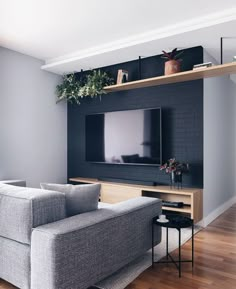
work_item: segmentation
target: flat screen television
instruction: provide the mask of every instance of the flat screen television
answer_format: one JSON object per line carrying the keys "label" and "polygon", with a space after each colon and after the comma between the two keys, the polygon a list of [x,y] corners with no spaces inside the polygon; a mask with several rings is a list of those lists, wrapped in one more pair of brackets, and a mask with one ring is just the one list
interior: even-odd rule
{"label": "flat screen television", "polygon": [[162,156],[161,112],[161,108],[153,108],[151,109],[146,109],[128,110],[107,112],[95,114],[86,115],[85,124],[86,156],[86,162],[94,162],[112,164],[141,165],[160,165]]}

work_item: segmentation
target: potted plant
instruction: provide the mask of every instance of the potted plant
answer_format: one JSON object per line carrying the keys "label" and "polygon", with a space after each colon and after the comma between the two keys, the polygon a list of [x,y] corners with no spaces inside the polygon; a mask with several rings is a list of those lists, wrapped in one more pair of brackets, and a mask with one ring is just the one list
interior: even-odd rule
{"label": "potted plant", "polygon": [[106,93],[102,87],[113,84],[114,80],[105,72],[100,70],[93,70],[84,77],[83,76],[79,78],[76,74],[64,75],[63,80],[61,84],[57,85],[56,90],[58,99],[57,103],[63,100],[73,103],[80,104],[81,99],[85,97],[91,97],[91,98],[99,96]]}
{"label": "potted plant", "polygon": [[170,158],[172,159],[167,160],[167,162],[163,164],[160,168],[161,172],[163,170],[168,174],[170,175],[170,180],[171,186],[176,183],[180,183],[182,186],[182,175],[183,173],[187,173],[189,170],[189,164],[187,163],[182,163],[178,161],[174,158]]}
{"label": "potted plant", "polygon": [[165,62],[165,75],[168,75],[180,72],[180,62],[183,60],[179,58],[183,53],[183,51],[180,52],[176,50],[178,49],[176,48],[171,51],[172,52],[167,53],[167,52],[163,50],[163,54],[162,58],[168,61]]}

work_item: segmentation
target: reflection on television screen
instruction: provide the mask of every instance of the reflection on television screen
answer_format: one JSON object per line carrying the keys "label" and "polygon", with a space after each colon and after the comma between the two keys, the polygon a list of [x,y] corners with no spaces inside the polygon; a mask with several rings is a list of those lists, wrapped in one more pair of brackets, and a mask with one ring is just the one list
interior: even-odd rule
{"label": "reflection on television screen", "polygon": [[86,161],[93,162],[113,163],[122,164],[146,164],[159,165],[161,162],[161,108],[156,108],[154,109],[146,109],[119,111],[88,115],[86,117],[86,126],[85,130],[86,136]]}

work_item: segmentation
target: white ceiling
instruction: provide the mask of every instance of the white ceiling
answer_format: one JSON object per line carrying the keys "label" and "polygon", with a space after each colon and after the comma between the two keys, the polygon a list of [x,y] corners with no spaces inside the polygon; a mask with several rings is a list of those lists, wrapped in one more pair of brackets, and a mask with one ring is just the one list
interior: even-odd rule
{"label": "white ceiling", "polygon": [[[161,53],[162,49],[171,49],[175,47],[184,48],[201,45],[216,58],[219,59],[220,36],[236,36],[236,0],[200,0],[196,1],[182,0],[165,2],[157,0],[98,0],[42,0],[38,1],[26,0],[0,0],[0,45],[46,61],[44,69],[60,74],[103,66],[135,59],[140,55],[149,56]],[[231,59],[236,53],[236,41],[225,40],[225,55]]]}

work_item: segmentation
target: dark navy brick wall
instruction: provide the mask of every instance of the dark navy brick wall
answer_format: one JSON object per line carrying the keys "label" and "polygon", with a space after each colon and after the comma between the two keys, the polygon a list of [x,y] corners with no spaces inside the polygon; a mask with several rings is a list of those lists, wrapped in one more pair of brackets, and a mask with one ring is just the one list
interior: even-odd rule
{"label": "dark navy brick wall", "polygon": [[[163,161],[171,157],[175,157],[179,160],[189,162],[191,166],[191,172],[183,177],[183,184],[187,186],[192,186],[203,187],[203,80],[197,80],[195,81],[187,82],[139,89],[121,92],[112,93],[102,96],[102,99],[89,99],[83,100],[80,106],[73,104],[68,104],[68,178],[77,176],[90,177],[103,177],[122,178],[147,181],[154,181],[167,184],[169,183],[169,177],[162,172],[159,171],[159,167],[145,166],[141,166],[94,164],[85,162],[85,115],[93,113],[119,110],[145,108],[162,107],[162,115]],[[163,68],[164,64],[160,56],[154,56],[142,60],[142,78],[147,78],[163,74]],[[203,51],[202,47],[194,47],[184,51],[182,69],[187,70],[192,69],[193,64],[199,63],[203,62]],[[138,79],[138,62],[137,60],[104,68],[107,72],[108,71],[116,78],[117,70],[121,68],[129,70],[129,80],[134,80]]]}

